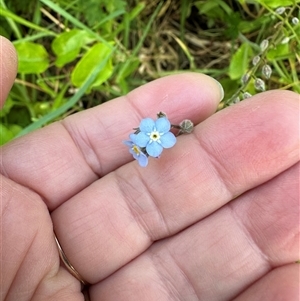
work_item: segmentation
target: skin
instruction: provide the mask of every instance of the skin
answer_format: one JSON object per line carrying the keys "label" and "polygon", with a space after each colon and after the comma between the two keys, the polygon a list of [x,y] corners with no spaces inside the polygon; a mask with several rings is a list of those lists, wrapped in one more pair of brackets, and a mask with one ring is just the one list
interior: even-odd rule
{"label": "skin", "polygon": [[[203,300],[298,300],[299,292],[299,249],[299,95],[286,91],[272,91],[263,93],[214,114],[222,95],[217,83],[206,75],[188,73],[167,77],[154,81],[110,102],[74,115],[6,144],[1,150],[1,300],[84,300],[79,282],[61,265],[53,234],[54,229],[67,257],[83,278],[91,284],[89,291],[91,300],[153,301],[178,300],[186,301]],[[192,134],[180,136],[175,147],[164,151],[160,159],[150,158],[147,168],[141,168],[122,143],[144,117],[154,117],[158,111],[165,111],[174,125],[187,117],[197,124]],[[16,75],[16,59],[12,44],[1,38],[1,70],[6,73],[1,78],[1,103],[3,103]]]}

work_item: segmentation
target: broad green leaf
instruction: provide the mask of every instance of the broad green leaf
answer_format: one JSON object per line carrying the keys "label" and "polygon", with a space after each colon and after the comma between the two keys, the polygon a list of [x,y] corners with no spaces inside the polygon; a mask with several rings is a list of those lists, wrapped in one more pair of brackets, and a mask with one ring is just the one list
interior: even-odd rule
{"label": "broad green leaf", "polygon": [[269,6],[271,8],[283,7],[293,5],[295,1],[293,0],[259,0],[256,2]]}
{"label": "broad green leaf", "polygon": [[8,128],[13,134],[15,137],[22,129],[22,127],[16,124],[11,124],[13,125],[9,125]]}
{"label": "broad green leaf", "polygon": [[224,20],[225,14],[230,15],[232,12],[232,10],[228,4],[227,4],[222,0],[212,0],[208,1],[200,1],[195,3],[195,5],[198,9],[200,13],[205,15],[214,20],[214,21],[218,19]]}
{"label": "broad green leaf", "polygon": [[7,126],[6,126],[1,123],[0,124],[0,134],[1,132],[0,139],[0,145],[2,145],[13,139],[22,129],[23,128],[16,124],[11,124]]}
{"label": "broad green leaf", "polygon": [[11,140],[14,136],[14,135],[7,127],[0,123],[0,145],[2,145],[6,143]]}
{"label": "broad green leaf", "polygon": [[51,46],[53,51],[57,57],[55,64],[58,67],[62,67],[66,64],[76,59],[79,53],[82,46],[87,42],[91,41],[92,39],[87,32],[83,30],[73,29],[73,30],[59,34],[53,41]]}
{"label": "broad green leaf", "polygon": [[16,49],[18,54],[18,72],[26,74],[36,74],[44,72],[48,68],[49,64],[49,60],[47,51],[42,45],[30,42],[23,42],[15,44]]}
{"label": "broad green leaf", "polygon": [[263,15],[259,18],[249,21],[244,21],[246,20],[241,21],[238,26],[238,30],[243,33],[247,33],[252,32],[255,30],[261,29],[264,25],[264,24],[268,24],[268,22],[270,22],[272,18],[270,15],[264,14],[266,15]]}
{"label": "broad green leaf", "polygon": [[23,128],[18,125],[14,124],[8,126],[4,126],[4,125],[0,123],[0,145],[2,145],[8,142],[14,138],[22,129]]}
{"label": "broad green leaf", "polygon": [[[96,66],[99,61],[104,61],[111,53],[112,49],[104,44],[102,43],[97,43],[87,51],[87,52],[77,64],[74,69],[71,75],[71,81],[74,86],[79,87],[83,84]],[[112,60],[113,59],[109,58],[106,63],[100,71],[98,75],[94,81],[90,86],[88,92],[93,87],[99,86],[109,78],[112,74],[113,70]]]}
{"label": "broad green leaf", "polygon": [[249,44],[244,42],[232,57],[231,60],[229,68],[229,75],[231,79],[238,79],[242,77],[247,71],[249,59],[252,55],[252,50]]}
{"label": "broad green leaf", "polygon": [[289,48],[289,44],[287,43],[285,44],[281,44],[277,45],[273,48],[268,51],[267,55],[267,59],[270,61],[280,59],[285,59],[291,55],[293,55],[292,54]]}

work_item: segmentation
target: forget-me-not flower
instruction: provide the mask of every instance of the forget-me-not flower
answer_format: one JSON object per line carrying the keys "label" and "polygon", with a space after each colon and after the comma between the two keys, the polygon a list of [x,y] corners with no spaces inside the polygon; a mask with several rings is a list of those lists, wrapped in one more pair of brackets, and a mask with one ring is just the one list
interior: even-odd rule
{"label": "forget-me-not flower", "polygon": [[140,147],[135,144],[133,140],[135,140],[135,134],[131,134],[130,137],[131,140],[125,141],[122,142],[129,147],[129,151],[138,162],[140,166],[145,167],[148,165],[148,158],[146,154],[142,151]]}
{"label": "forget-me-not flower", "polygon": [[139,127],[139,131],[134,138],[134,143],[141,148],[146,148],[147,155],[154,157],[159,157],[163,150],[163,148],[170,148],[174,146],[176,142],[176,138],[174,134],[170,132],[171,126],[169,120],[165,117],[161,117],[155,121],[150,118],[146,118],[142,120]]}

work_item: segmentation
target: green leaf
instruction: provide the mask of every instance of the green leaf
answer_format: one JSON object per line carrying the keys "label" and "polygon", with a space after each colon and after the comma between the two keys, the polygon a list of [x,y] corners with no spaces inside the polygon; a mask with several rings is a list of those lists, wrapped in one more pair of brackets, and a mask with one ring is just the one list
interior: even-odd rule
{"label": "green leaf", "polygon": [[18,62],[19,60],[18,71],[19,73],[30,74],[36,74],[44,72],[49,67],[49,63],[48,54],[46,50],[42,45],[30,42],[25,42],[21,43],[14,44],[18,54]]}
{"label": "green leaf", "polygon": [[112,56],[116,50],[116,47],[114,47],[108,56],[103,60],[99,62],[95,62],[95,67],[90,74],[87,79],[74,95],[65,103],[55,110],[42,117],[38,120],[32,123],[25,128],[19,133],[18,132],[18,137],[26,134],[36,129],[37,129],[65,113],[68,110],[75,106],[76,104],[81,98],[94,81],[98,74],[103,68],[107,63],[107,62]]}
{"label": "green leaf", "polygon": [[[111,48],[107,46],[103,43],[97,43],[87,51],[87,52],[77,64],[74,69],[71,75],[71,79],[73,86],[80,87],[86,80],[95,68],[97,62],[106,60],[111,54],[112,50]],[[98,75],[90,86],[88,92],[90,91],[92,87],[95,87],[100,85],[108,79],[112,75],[113,71],[112,59],[109,58],[98,74]]]}
{"label": "green leaf", "polygon": [[285,59],[289,57],[292,54],[289,48],[289,44],[287,43],[285,44],[281,44],[277,45],[273,48],[269,50],[267,54],[267,58],[269,61],[281,59]]}
{"label": "green leaf", "polygon": [[257,2],[261,4],[263,4],[270,7],[271,8],[283,7],[293,5],[295,1],[293,0],[258,0]]}
{"label": "green leaf", "polygon": [[4,125],[0,123],[0,145],[2,145],[8,142],[14,138],[22,129],[23,128],[18,125],[14,124],[7,126]]}
{"label": "green leaf", "polygon": [[85,43],[90,41],[93,39],[83,30],[73,29],[73,30],[59,34],[53,41],[51,46],[53,51],[57,57],[55,64],[58,67],[62,67],[66,64],[76,59],[79,53],[81,48]]}
{"label": "green leaf", "polygon": [[14,135],[7,127],[0,123],[0,145],[2,145],[6,143],[12,139],[13,139]]}
{"label": "green leaf", "polygon": [[232,79],[237,79],[242,77],[246,72],[248,68],[248,65],[249,59],[252,55],[252,50],[249,44],[244,42],[232,57],[229,68],[229,77]]}
{"label": "green leaf", "polygon": [[256,30],[264,28],[262,27],[265,26],[269,26],[267,25],[272,19],[273,18],[269,15],[265,14],[259,18],[252,20],[248,21],[244,20],[241,21],[238,26],[238,30],[243,33],[247,33],[252,32]]}
{"label": "green leaf", "polygon": [[232,13],[232,9],[222,0],[211,0],[209,1],[200,1],[195,3],[195,5],[198,9],[200,13],[205,15],[210,18],[214,21],[219,20],[224,20],[225,16],[225,14],[229,15]]}

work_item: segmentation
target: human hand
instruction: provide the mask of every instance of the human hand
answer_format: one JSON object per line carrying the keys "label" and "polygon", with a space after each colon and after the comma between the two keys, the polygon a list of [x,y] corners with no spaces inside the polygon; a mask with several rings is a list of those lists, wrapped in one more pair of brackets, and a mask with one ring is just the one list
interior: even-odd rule
{"label": "human hand", "polygon": [[[1,224],[2,228],[1,247],[1,300],[83,300],[80,283],[61,265],[53,234],[53,228],[69,260],[84,279],[90,283],[90,300],[152,301],[157,300],[296,300],[299,295],[299,265],[294,263],[299,257],[299,139],[298,135],[299,95],[285,91],[273,91],[260,94],[213,115],[221,97],[218,85],[208,76],[190,73],[163,78],[136,89],[125,96],[69,117],[11,142],[1,148]],[[143,117],[154,117],[159,110],[166,112],[170,120],[175,123],[187,117],[197,124],[193,134],[179,137],[176,145],[163,153],[160,159],[150,159],[148,167],[142,168],[134,161],[122,142]],[[11,65],[6,76],[1,78],[3,100],[14,76],[15,66]],[[2,42],[1,63],[14,62],[5,58],[9,44]]]}

